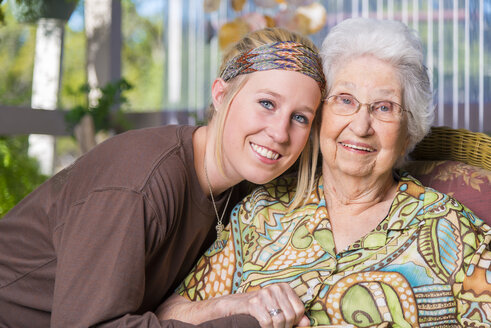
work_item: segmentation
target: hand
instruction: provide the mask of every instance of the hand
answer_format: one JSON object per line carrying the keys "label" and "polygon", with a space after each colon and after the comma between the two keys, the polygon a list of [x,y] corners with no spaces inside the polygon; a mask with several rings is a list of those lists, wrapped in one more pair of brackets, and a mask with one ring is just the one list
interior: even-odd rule
{"label": "hand", "polygon": [[304,315],[305,309],[304,305],[290,286],[284,283],[270,285],[257,291],[241,294],[229,295],[233,296],[236,308],[235,312],[247,313],[255,317],[259,322],[262,328],[290,328],[296,325],[306,326],[310,325],[310,320]]}
{"label": "hand", "polygon": [[[175,319],[196,325],[207,321],[238,314],[244,314],[252,316],[257,320],[262,328],[290,328],[296,325],[306,326],[310,326],[310,321],[304,314],[305,310],[304,305],[291,287],[285,283],[281,283],[268,286],[259,290],[240,294],[231,294],[208,299],[200,301],[193,302],[175,293],[165,301],[155,312],[160,320],[164,320]],[[277,314],[270,311],[275,309],[279,310]]]}

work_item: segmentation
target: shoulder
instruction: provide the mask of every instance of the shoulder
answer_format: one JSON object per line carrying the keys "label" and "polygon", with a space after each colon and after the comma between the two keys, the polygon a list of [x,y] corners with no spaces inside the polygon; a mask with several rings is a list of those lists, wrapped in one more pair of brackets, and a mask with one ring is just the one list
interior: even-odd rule
{"label": "shoulder", "polygon": [[295,176],[283,176],[256,188],[239,203],[233,208],[232,218],[237,217],[241,224],[251,225],[255,225],[260,221],[264,220],[280,219],[290,212],[290,205],[295,194],[297,180]]}
{"label": "shoulder", "polygon": [[277,203],[281,203],[288,206],[292,200],[296,190],[296,186],[297,180],[296,176],[290,175],[288,176],[283,176],[275,179],[263,185],[258,187],[251,192],[244,200],[250,203],[273,204]]}
{"label": "shoulder", "polygon": [[130,156],[157,156],[169,149],[183,144],[186,139],[192,138],[192,134],[197,127],[187,126],[169,125],[171,126],[165,126],[128,131],[110,138],[96,147],[86,155],[99,156],[109,156],[119,158],[127,158]]}
{"label": "shoulder", "polygon": [[432,220],[436,224],[444,224],[444,221],[460,230],[461,232],[466,231],[476,232],[478,234],[485,234],[489,233],[489,228],[484,221],[477,216],[467,207],[452,196],[423,185],[422,183],[407,173],[405,171],[401,176],[401,182],[407,183],[406,192],[410,193],[414,198],[418,199],[420,203],[419,210],[419,217],[425,220]]}
{"label": "shoulder", "polygon": [[133,130],[113,137],[100,144],[80,158],[62,174],[64,178],[64,188],[69,188],[72,192],[70,193],[72,200],[85,197],[88,193],[109,188],[141,192],[154,177],[157,172],[163,175],[167,173],[175,178],[186,175],[188,157],[192,157],[192,135],[196,127],[190,126],[164,126],[162,127]]}

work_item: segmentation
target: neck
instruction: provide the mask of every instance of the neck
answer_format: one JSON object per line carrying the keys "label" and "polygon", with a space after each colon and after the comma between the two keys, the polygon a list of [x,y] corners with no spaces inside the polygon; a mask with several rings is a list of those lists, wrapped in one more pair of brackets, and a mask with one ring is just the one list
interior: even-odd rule
{"label": "neck", "polygon": [[351,214],[356,215],[382,202],[393,199],[393,195],[396,190],[397,184],[392,175],[392,171],[380,176],[356,177],[331,171],[328,167],[324,165],[323,170],[324,191],[326,202],[330,208],[338,208],[342,207],[350,209]]}
{"label": "neck", "polygon": [[[220,171],[215,155],[215,136],[212,129],[209,125],[198,129],[193,135],[194,157],[194,162],[195,168],[201,188],[206,195],[210,197],[210,187],[214,196],[217,196],[234,185],[240,182],[226,177],[225,173]],[[207,172],[205,174],[205,163]]]}

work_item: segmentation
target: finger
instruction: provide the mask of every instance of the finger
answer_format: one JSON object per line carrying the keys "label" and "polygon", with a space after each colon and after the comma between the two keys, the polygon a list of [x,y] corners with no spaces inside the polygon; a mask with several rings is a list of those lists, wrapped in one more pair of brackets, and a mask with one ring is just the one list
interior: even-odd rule
{"label": "finger", "polygon": [[284,326],[287,327],[292,327],[297,320],[298,315],[289,299],[288,295],[282,289],[282,293],[277,294],[277,300],[278,306],[282,311],[282,319],[284,319]]}
{"label": "finger", "polygon": [[298,324],[305,312],[305,307],[303,303],[293,289],[289,285],[285,283],[280,285],[283,290],[286,297],[281,298],[282,303],[280,305],[283,307],[291,309],[291,316],[293,317],[292,321],[292,325],[294,324]]}
{"label": "finger", "polygon": [[[284,291],[282,287],[275,284],[262,289],[259,295],[261,295],[267,311],[271,318],[272,324],[274,328],[290,328],[293,322],[287,323],[285,319],[285,312],[286,310],[289,317],[295,316],[293,310],[289,304],[284,302],[283,300],[288,298]],[[284,309],[281,304],[284,304],[288,308]]]}
{"label": "finger", "polygon": [[292,326],[287,326],[285,322],[284,311],[278,306],[268,311],[271,317],[273,323],[273,327],[276,328],[286,328],[286,327],[290,328]]}
{"label": "finger", "polygon": [[272,317],[269,312],[269,310],[265,307],[261,307],[261,309],[258,309],[257,314],[258,312],[258,317],[255,318],[259,321],[261,328],[276,328]]}
{"label": "finger", "polygon": [[271,316],[268,311],[273,308],[271,304],[273,304],[273,299],[269,290],[265,289],[260,290],[255,292],[250,293],[249,306],[249,313],[257,319],[261,327],[262,328],[273,328],[273,321]]}
{"label": "finger", "polygon": [[310,319],[305,315],[303,315],[301,319],[298,323],[297,325],[300,327],[306,327],[310,326],[311,322],[310,324]]}
{"label": "finger", "polygon": [[[266,304],[266,309],[271,318],[272,324],[274,328],[286,328],[286,327],[290,328],[291,326],[287,326],[285,323],[285,317],[284,310],[280,304],[282,299],[286,298],[286,296],[281,289],[276,286],[269,286],[267,290],[263,291],[268,295]],[[286,310],[291,312],[291,310]]]}
{"label": "finger", "polygon": [[265,307],[261,306],[256,306],[256,308],[250,310],[249,313],[258,320],[259,324],[260,324],[261,328],[273,328],[273,321],[270,314],[269,314],[267,309]]}
{"label": "finger", "polygon": [[[300,320],[304,312],[304,307],[303,305],[289,285],[284,283],[269,285],[269,289],[278,306],[282,311],[282,315],[274,318],[273,321],[275,326],[286,327],[290,328],[297,322]],[[293,303],[298,303],[293,306],[291,299],[294,299]]]}

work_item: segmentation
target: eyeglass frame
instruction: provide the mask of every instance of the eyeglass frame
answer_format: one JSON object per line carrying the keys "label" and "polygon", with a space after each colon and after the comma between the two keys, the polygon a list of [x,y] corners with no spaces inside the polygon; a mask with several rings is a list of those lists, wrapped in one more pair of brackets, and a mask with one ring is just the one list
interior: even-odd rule
{"label": "eyeglass frame", "polygon": [[[397,106],[400,110],[401,115],[399,119],[400,120],[391,121],[387,121],[379,118],[375,115],[373,115],[374,118],[382,122],[388,122],[390,123],[395,122],[399,122],[402,118],[402,112],[406,112],[412,115],[412,114],[409,110],[405,109],[402,105],[390,100],[382,100],[376,101],[369,103],[362,103],[354,96],[350,94],[346,94],[346,96],[348,96],[354,99],[358,104],[357,108],[356,109],[353,113],[348,114],[344,114],[334,113],[334,114],[342,116],[350,116],[355,114],[359,112],[362,107],[366,105],[369,113],[371,116],[374,110],[374,104],[385,102],[390,103]],[[328,100],[334,97],[341,97],[344,95],[340,94],[334,94],[336,95],[331,95],[325,98],[324,101],[327,105],[328,104]]]}

